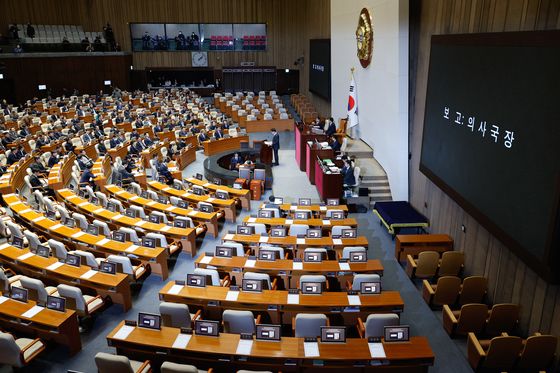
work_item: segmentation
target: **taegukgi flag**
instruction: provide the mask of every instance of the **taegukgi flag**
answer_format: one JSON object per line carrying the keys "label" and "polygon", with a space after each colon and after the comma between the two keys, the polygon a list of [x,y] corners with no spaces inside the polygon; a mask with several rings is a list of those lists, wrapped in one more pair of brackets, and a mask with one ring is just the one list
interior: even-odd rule
{"label": "taegukgi flag", "polygon": [[355,80],[353,74],[352,75],[349,89],[348,106],[348,127],[350,128],[354,127],[358,125],[358,113],[357,90]]}

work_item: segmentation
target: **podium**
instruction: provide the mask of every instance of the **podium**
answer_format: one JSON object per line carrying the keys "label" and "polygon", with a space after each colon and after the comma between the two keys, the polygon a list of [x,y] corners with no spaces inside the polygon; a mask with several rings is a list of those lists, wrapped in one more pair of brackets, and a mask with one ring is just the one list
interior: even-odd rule
{"label": "podium", "polygon": [[261,147],[259,156],[260,158],[260,162],[267,165],[271,165],[272,163],[272,147],[268,145],[263,141]]}

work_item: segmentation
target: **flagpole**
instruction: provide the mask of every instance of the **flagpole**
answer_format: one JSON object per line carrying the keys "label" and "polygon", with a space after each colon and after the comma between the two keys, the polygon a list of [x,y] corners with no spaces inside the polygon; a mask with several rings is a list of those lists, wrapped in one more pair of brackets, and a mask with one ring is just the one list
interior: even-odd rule
{"label": "flagpole", "polygon": [[[355,137],[353,136],[354,132],[353,127],[347,127],[346,133],[346,135],[352,139]],[[351,67],[350,70],[351,70],[351,74],[350,78],[351,82],[355,79],[354,78],[353,74],[355,70],[355,67]],[[351,116],[347,115],[346,120],[347,126],[351,123],[350,117]]]}

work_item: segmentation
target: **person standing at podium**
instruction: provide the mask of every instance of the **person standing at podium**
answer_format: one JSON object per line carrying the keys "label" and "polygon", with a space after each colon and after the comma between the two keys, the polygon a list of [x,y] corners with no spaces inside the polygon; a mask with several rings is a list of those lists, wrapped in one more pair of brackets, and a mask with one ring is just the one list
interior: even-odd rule
{"label": "person standing at podium", "polygon": [[273,165],[278,166],[279,164],[278,152],[279,148],[279,135],[274,127],[273,129],[272,127],[271,132],[273,136],[272,139],[272,146],[274,157]]}

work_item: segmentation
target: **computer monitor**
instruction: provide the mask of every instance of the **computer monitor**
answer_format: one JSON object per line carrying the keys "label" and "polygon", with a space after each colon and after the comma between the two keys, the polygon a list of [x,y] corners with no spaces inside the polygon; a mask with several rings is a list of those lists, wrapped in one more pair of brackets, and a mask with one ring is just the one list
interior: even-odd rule
{"label": "computer monitor", "polygon": [[125,216],[132,218],[137,218],[137,211],[131,208],[126,208],[125,211]]}
{"label": "computer monitor", "polygon": [[409,326],[385,326],[384,329],[384,342],[404,342],[409,341]]}
{"label": "computer monitor", "polygon": [[150,199],[150,197],[148,193],[149,192],[145,190],[143,191],[142,191],[140,195],[141,197],[146,199]]}
{"label": "computer monitor", "polygon": [[219,321],[199,320],[195,320],[195,335],[210,336],[215,337],[219,336]]}
{"label": "computer monitor", "polygon": [[179,228],[187,228],[189,224],[188,220],[181,218],[175,218],[175,220],[173,222],[173,226]]}
{"label": "computer monitor", "polygon": [[272,250],[260,249],[258,253],[258,258],[259,260],[268,261],[275,261],[278,257],[280,252]]}
{"label": "computer monitor", "polygon": [[367,253],[364,251],[357,251],[355,252],[351,252],[349,256],[349,261],[352,262],[366,262],[367,260]]}
{"label": "computer monitor", "polygon": [[152,223],[157,224],[161,224],[162,222],[162,217],[159,215],[154,214],[150,214],[148,218],[148,220]]}
{"label": "computer monitor", "polygon": [[334,220],[341,220],[345,219],[345,215],[344,212],[340,211],[335,211],[331,213],[331,219]]}
{"label": "computer monitor", "polygon": [[98,234],[99,236],[99,227],[93,224],[88,224],[88,225],[86,229],[86,233],[97,236]]}
{"label": "computer monitor", "polygon": [[96,197],[90,197],[90,203],[94,205],[99,205],[99,199]]}
{"label": "computer monitor", "polygon": [[141,241],[141,245],[148,248],[153,248],[157,247],[157,243],[155,238],[146,237],[142,237]]}
{"label": "computer monitor", "polygon": [[104,80],[104,85],[106,86],[110,86],[112,84],[111,81],[112,80]]}
{"label": "computer monitor", "polygon": [[307,229],[306,236],[308,238],[321,238],[322,236],[322,232],[320,228],[309,228],[311,229]]}
{"label": "computer monitor", "polygon": [[270,235],[272,237],[286,237],[286,229],[282,227],[273,227],[275,228],[271,228]]}
{"label": "computer monitor", "polygon": [[339,204],[339,199],[337,198],[328,198],[327,201],[327,205],[330,206],[338,206]]}
{"label": "computer monitor", "polygon": [[48,219],[52,220],[56,220],[56,215],[55,211],[49,210],[47,210],[45,214]]}
{"label": "computer monitor", "polygon": [[81,263],[81,256],[73,254],[67,254],[65,261],[66,264],[77,267],[80,267]]}
{"label": "computer monitor", "polygon": [[118,231],[114,231],[113,233],[112,231],[112,239],[119,242],[125,242],[126,240],[126,233]]}
{"label": "computer monitor", "polygon": [[239,169],[239,178],[241,179],[250,180],[251,171],[249,168],[241,167]]}
{"label": "computer monitor", "polygon": [[76,223],[74,219],[73,218],[65,217],[63,223],[64,225],[70,228],[74,228],[76,225]]}
{"label": "computer monitor", "polygon": [[108,202],[106,206],[106,209],[111,212],[116,212],[117,208],[117,205],[116,204],[112,202]]}
{"label": "computer monitor", "polygon": [[233,255],[233,247],[223,246],[216,246],[215,251],[215,255],[216,257],[231,258]]}
{"label": "computer monitor", "polygon": [[263,280],[249,279],[242,279],[242,289],[243,291],[252,292],[262,292],[263,288],[264,281]]}
{"label": "computer monitor", "polygon": [[252,226],[237,226],[237,234],[242,235],[253,235],[254,233],[254,227]]}
{"label": "computer monitor", "polygon": [[212,213],[213,211],[214,210],[212,205],[202,204],[199,207],[200,211],[207,213]]}
{"label": "computer monitor", "polygon": [[11,286],[11,298],[18,301],[22,302],[27,303],[28,299],[28,290],[24,288],[15,286]]}
{"label": "computer monitor", "polygon": [[346,343],[346,327],[342,326],[321,326],[321,343]]}
{"label": "computer monitor", "polygon": [[195,176],[196,179],[202,181],[203,179],[203,175],[199,173],[196,173]]}
{"label": "computer monitor", "polygon": [[256,324],[256,340],[265,341],[273,341],[277,342],[281,340],[281,325]]}
{"label": "computer monitor", "polygon": [[115,263],[105,261],[100,264],[100,272],[108,274],[112,274],[112,275],[116,274],[117,270],[117,267]]}
{"label": "computer monitor", "polygon": [[60,312],[65,312],[66,310],[66,299],[62,297],[47,295],[47,299],[46,306],[49,309]]}
{"label": "computer monitor", "polygon": [[365,295],[370,294],[380,294],[381,292],[381,283],[379,282],[362,282],[360,285],[360,293]]}
{"label": "computer monitor", "polygon": [[197,287],[204,287],[206,286],[207,278],[205,275],[191,274],[187,274],[187,284],[188,286]]}
{"label": "computer monitor", "polygon": [[322,255],[323,256],[321,252],[307,251],[305,251],[304,254],[304,262],[321,262],[323,259]]}
{"label": "computer monitor", "polygon": [[306,294],[317,295],[322,293],[323,287],[323,283],[321,282],[302,282],[301,286],[301,290],[302,294]]}
{"label": "computer monitor", "polygon": [[309,198],[299,198],[298,205],[303,206],[310,206],[311,204],[311,199]]}
{"label": "computer monitor", "polygon": [[273,203],[277,205],[282,205],[284,203],[284,199],[281,197],[275,197]]}
{"label": "computer monitor", "polygon": [[226,192],[221,191],[217,191],[215,194],[215,195],[217,199],[225,200],[229,199],[229,194]]}
{"label": "computer monitor", "polygon": [[158,202],[163,204],[167,204],[168,202],[168,198],[165,196],[159,195],[158,198]]}
{"label": "computer monitor", "polygon": [[254,169],[253,179],[258,180],[265,181],[266,178],[265,173],[265,169]]}
{"label": "computer monitor", "polygon": [[146,328],[149,329],[160,330],[161,328],[161,316],[157,314],[144,313],[140,312],[138,315],[138,327]]}
{"label": "computer monitor", "polygon": [[45,258],[49,258],[50,254],[50,248],[44,245],[38,245],[37,247],[36,254]]}
{"label": "computer monitor", "polygon": [[84,189],[79,189],[78,194],[79,197],[84,198],[87,196],[87,191]]}
{"label": "computer monitor", "polygon": [[242,189],[242,185],[239,183],[234,183],[232,187],[235,189],[240,190]]}
{"label": "computer monitor", "polygon": [[305,220],[309,219],[309,212],[307,211],[296,211],[294,214],[294,219],[299,220]]}
{"label": "computer monitor", "polygon": [[16,247],[20,249],[22,249],[24,244],[23,238],[14,236],[12,239],[12,246]]}
{"label": "computer monitor", "polygon": [[188,208],[188,204],[187,202],[183,200],[179,200],[177,203],[177,206],[181,208]]}
{"label": "computer monitor", "polygon": [[218,185],[222,185],[222,180],[218,178],[213,178],[213,184]]}
{"label": "computer monitor", "polygon": [[47,88],[47,86],[42,84],[40,85],[38,85],[38,90],[41,91],[46,90]]}
{"label": "computer monitor", "polygon": [[342,229],[341,233],[341,237],[344,238],[356,238],[357,236],[357,230],[354,228],[350,228],[352,229]]}
{"label": "computer monitor", "polygon": [[192,190],[192,192],[196,195],[201,196],[205,194],[204,188],[199,186],[193,185]]}

